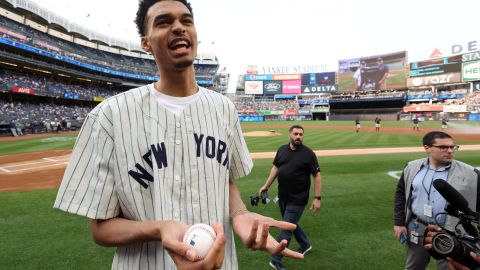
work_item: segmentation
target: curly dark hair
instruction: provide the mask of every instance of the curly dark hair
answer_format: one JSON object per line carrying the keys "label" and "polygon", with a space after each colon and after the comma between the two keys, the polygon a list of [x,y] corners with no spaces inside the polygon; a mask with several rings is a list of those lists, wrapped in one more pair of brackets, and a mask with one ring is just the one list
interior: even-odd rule
{"label": "curly dark hair", "polygon": [[[150,7],[158,2],[163,1],[168,1],[166,0],[140,0],[139,2],[138,9],[136,15],[135,21],[134,21],[137,27],[137,30],[141,37],[145,36],[146,32],[146,26],[145,28],[147,13]],[[180,2],[186,6],[190,12],[193,17],[193,11],[190,3],[186,0],[173,0]]]}

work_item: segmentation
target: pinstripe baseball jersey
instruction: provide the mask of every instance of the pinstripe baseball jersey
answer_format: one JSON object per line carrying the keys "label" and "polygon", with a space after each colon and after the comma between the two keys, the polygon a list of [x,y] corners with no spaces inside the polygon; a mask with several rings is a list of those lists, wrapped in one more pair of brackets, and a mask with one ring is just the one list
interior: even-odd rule
{"label": "pinstripe baseball jersey", "polygon": [[[78,137],[53,207],[72,213],[95,219],[109,219],[120,215],[131,220],[180,220],[188,224],[219,222],[223,223],[227,239],[223,269],[237,269],[237,260],[229,214],[229,179],[237,179],[246,175],[251,171],[252,163],[233,103],[221,94],[200,87],[200,97],[185,107],[182,113],[178,116],[167,110],[153,98],[146,85],[112,97],[103,102],[93,109],[86,119]],[[177,269],[161,242],[153,241],[118,247],[113,260],[112,269]]]}

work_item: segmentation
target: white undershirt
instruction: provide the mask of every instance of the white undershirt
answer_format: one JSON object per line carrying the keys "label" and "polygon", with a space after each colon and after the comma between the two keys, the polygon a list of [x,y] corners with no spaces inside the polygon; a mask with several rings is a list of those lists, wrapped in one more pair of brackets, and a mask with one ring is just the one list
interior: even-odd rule
{"label": "white undershirt", "polygon": [[189,96],[183,97],[177,97],[166,95],[155,89],[153,82],[147,86],[150,92],[157,101],[168,110],[178,116],[181,114],[185,107],[197,100],[201,94],[201,89],[194,94]]}

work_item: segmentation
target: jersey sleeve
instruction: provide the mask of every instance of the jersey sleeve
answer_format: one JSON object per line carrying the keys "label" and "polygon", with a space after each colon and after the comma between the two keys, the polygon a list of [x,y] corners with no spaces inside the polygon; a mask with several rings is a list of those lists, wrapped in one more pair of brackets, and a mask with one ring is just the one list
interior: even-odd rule
{"label": "jersey sleeve", "polygon": [[233,122],[234,120],[234,125],[232,129],[231,136],[231,144],[229,148],[231,152],[230,169],[230,179],[238,179],[243,177],[249,174],[253,166],[253,162],[251,158],[250,154],[242,133],[240,122],[238,118],[236,110],[235,111]]}
{"label": "jersey sleeve", "polygon": [[114,145],[111,130],[111,122],[97,110],[94,109],[87,117],[77,139],[58,192],[54,207],[64,211],[88,217],[94,219],[108,219],[119,215],[120,209],[117,196],[115,191],[114,172],[114,165],[115,161],[114,150]]}

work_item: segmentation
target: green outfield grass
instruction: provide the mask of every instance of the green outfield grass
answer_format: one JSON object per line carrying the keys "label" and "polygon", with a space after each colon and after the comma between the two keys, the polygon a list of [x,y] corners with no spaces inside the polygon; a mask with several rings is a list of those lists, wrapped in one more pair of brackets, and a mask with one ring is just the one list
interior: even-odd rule
{"label": "green outfield grass", "polygon": [[[396,180],[387,175],[387,172],[401,170],[407,161],[424,156],[424,154],[402,154],[331,157],[319,157],[323,179],[322,208],[316,216],[306,211],[300,223],[312,241],[313,249],[304,260],[285,259],[286,269],[364,269],[368,270],[403,269],[404,248],[395,240],[392,232],[393,216],[392,208]],[[112,261],[114,249],[99,247],[92,241],[88,219],[61,212],[52,208],[56,190],[0,193],[0,242],[0,255],[1,269],[109,269]],[[237,182],[245,202],[249,203],[249,196],[256,193],[265,180],[271,167],[271,159],[255,160],[254,169],[249,176]],[[254,252],[246,249],[237,241],[240,269],[269,269],[268,264],[269,256],[260,252]],[[272,204],[253,207],[247,204],[250,210],[279,219],[278,205]],[[480,166],[480,154],[473,151],[463,152],[459,151],[457,158],[473,165]],[[276,193],[276,183],[269,191],[270,197]],[[297,244],[293,240],[291,248],[297,248]],[[272,230],[273,235],[277,236],[278,230]]]}
{"label": "green outfield grass", "polygon": [[[289,122],[272,121],[268,122],[256,122],[250,123],[244,122],[241,124],[244,132],[255,131],[269,131],[274,130],[279,132],[283,135],[278,136],[262,137],[245,137],[251,152],[255,152],[276,151],[280,145],[288,142],[288,128],[294,124],[301,124],[305,129],[305,144],[316,150],[385,147],[419,146],[424,132],[411,132],[411,134],[396,134],[365,132],[355,133],[354,121],[317,121]],[[48,138],[30,139],[20,140],[0,143],[0,155],[50,150],[67,149],[71,149],[75,142],[76,134],[70,133]],[[412,127],[411,121],[382,121],[382,127]],[[420,123],[420,128],[436,128],[440,129],[441,123],[438,121],[428,121]],[[473,127],[480,128],[480,123],[470,122],[461,122],[467,127]],[[320,127],[332,127],[330,126],[348,127],[352,129],[343,131],[325,128]],[[362,127],[374,127],[374,121],[361,121]],[[475,144],[480,142],[455,140],[459,144]]]}
{"label": "green outfield grass", "polygon": [[[276,151],[280,145],[288,142],[288,130],[291,125],[295,124],[299,124],[303,126],[305,130],[305,138],[304,143],[315,150],[340,149],[363,148],[421,146],[421,142],[424,132],[415,132],[412,130],[411,134],[396,134],[377,132],[365,132],[355,133],[354,121],[313,121],[295,122],[291,122],[275,122],[249,123],[242,123],[242,128],[244,132],[255,131],[267,131],[274,130],[279,132],[283,135],[278,136],[258,137],[246,137],[247,144],[250,146],[250,152]],[[410,127],[413,125],[408,121],[382,121],[382,127]],[[421,127],[428,128],[436,128],[440,129],[441,123],[438,121],[429,121],[421,123]],[[351,128],[350,130],[340,130],[324,128],[319,128],[323,126],[345,126]],[[374,121],[361,121],[362,127],[374,127]],[[454,140],[459,144],[476,144],[480,142],[471,141]],[[472,126],[476,125],[475,123],[465,122],[466,125]]]}
{"label": "green outfield grass", "polygon": [[51,150],[72,149],[76,138],[78,133],[70,133],[57,136],[48,137],[33,139],[20,139],[15,141],[5,142],[0,142],[0,155],[29,152],[33,152]]}
{"label": "green outfield grass", "polygon": [[[319,157],[323,179],[322,208],[316,216],[306,212],[300,222],[312,241],[313,249],[304,260],[285,259],[286,269],[403,269],[404,248],[394,238],[392,230],[393,218],[393,199],[396,180],[386,174],[390,171],[400,171],[407,161],[425,156],[424,153]],[[89,219],[61,212],[52,208],[57,190],[0,193],[0,269],[110,269],[114,248],[99,247],[91,239]],[[405,135],[363,132],[355,134],[352,121],[324,122],[314,121],[297,123],[304,126],[306,134],[305,143],[315,149],[356,148],[402,146],[420,146],[422,132]],[[276,204],[249,206],[249,196],[256,193],[265,180],[271,167],[272,159],[254,159],[254,169],[250,175],[237,182],[244,201],[250,210],[279,219],[279,212]],[[275,129],[283,134],[276,137],[246,137],[251,152],[274,151],[282,144],[287,143],[288,127],[298,122],[264,122],[260,123],[242,123],[244,132]],[[76,135],[69,134],[58,137],[0,143],[0,155],[15,153],[59,149],[71,149]],[[240,269],[271,269],[268,265],[269,256],[261,252],[254,252],[246,249],[237,241]],[[456,158],[475,166],[480,166],[480,153],[476,151],[458,151]],[[338,131],[330,129],[320,129],[316,126],[352,126],[352,131]],[[410,122],[384,121],[381,126],[411,126]],[[437,122],[424,122],[421,127],[438,128],[441,124]],[[276,193],[275,183],[269,191],[271,198]],[[362,122],[362,126],[374,126],[373,121]],[[293,241],[291,248],[296,249],[298,245]],[[460,144],[477,142],[455,141]],[[272,230],[273,235],[278,235],[278,230]]]}

